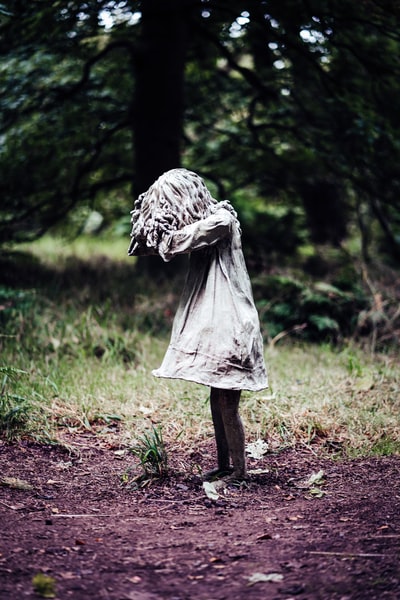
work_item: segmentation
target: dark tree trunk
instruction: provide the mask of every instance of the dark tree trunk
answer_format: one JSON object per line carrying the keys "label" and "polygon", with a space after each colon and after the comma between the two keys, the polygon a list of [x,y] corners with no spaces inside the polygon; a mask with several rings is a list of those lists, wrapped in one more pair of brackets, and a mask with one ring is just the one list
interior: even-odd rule
{"label": "dark tree trunk", "polygon": [[309,229],[312,241],[317,244],[326,243],[337,245],[347,236],[347,226],[348,222],[346,201],[343,193],[337,185],[324,180],[316,180],[309,183],[304,181],[300,184],[299,188],[306,214]]}
{"label": "dark tree trunk", "polygon": [[187,36],[189,0],[145,0],[142,4],[142,26],[141,43],[136,61],[136,80],[133,126],[135,145],[135,174],[133,189],[135,196],[146,190],[158,176],[167,170],[180,166],[180,147],[182,136],[184,101],[183,94],[185,60]]}
{"label": "dark tree trunk", "polygon": [[[194,0],[145,0],[142,5],[141,41],[135,62],[135,93],[133,119],[135,166],[134,172],[133,191],[135,198],[147,189],[163,172],[180,166],[181,142],[183,135],[184,89],[184,77],[190,10]],[[159,280],[171,277],[181,270],[186,263],[179,257],[167,265],[158,257],[143,257],[138,261],[137,272]]]}

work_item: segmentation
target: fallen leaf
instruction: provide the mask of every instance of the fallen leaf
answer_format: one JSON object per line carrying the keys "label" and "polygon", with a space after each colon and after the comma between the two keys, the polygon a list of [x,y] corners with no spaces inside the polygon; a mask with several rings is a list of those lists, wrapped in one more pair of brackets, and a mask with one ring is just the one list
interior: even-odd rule
{"label": "fallen leaf", "polygon": [[373,389],[375,383],[373,377],[368,375],[362,377],[358,380],[357,380],[355,384],[355,388],[359,391],[364,392],[366,392],[372,389]]}
{"label": "fallen leaf", "polygon": [[53,346],[53,350],[57,350],[60,346],[61,345],[61,341],[59,339],[52,337],[51,336],[50,341],[51,345]]}
{"label": "fallen leaf", "polygon": [[247,444],[246,449],[246,453],[252,458],[257,459],[261,459],[268,451],[268,445],[263,439],[259,439],[254,442]]}
{"label": "fallen leaf", "polygon": [[270,470],[266,468],[264,469],[252,469],[247,472],[252,475],[258,475],[270,473]]}
{"label": "fallen leaf", "polygon": [[0,481],[1,485],[3,485],[14,489],[18,489],[22,490],[27,491],[33,490],[34,488],[30,483],[24,480],[18,478],[10,477],[3,477]]}
{"label": "fallen leaf", "polygon": [[313,497],[320,498],[322,497],[327,493],[317,487],[312,487],[314,488],[310,488],[309,492]]}
{"label": "fallen leaf", "polygon": [[126,453],[126,451],[125,449],[115,450],[114,453],[115,457],[119,459],[123,458]]}
{"label": "fallen leaf", "polygon": [[70,580],[76,578],[80,576],[70,571],[67,572],[62,572],[58,573],[58,576],[63,579],[66,580]]}
{"label": "fallen leaf", "polygon": [[279,573],[273,573],[265,574],[260,572],[256,572],[251,575],[248,579],[248,585],[253,585],[260,582],[279,582],[283,580],[283,575]]}
{"label": "fallen leaf", "polygon": [[308,480],[305,482],[305,486],[310,488],[316,486],[322,485],[326,482],[325,478],[325,474],[323,470],[321,470],[316,473],[312,473]]}
{"label": "fallen leaf", "polygon": [[219,497],[219,495],[216,488],[214,483],[212,482],[203,482],[203,488],[206,495],[209,499],[213,500],[217,500]]}
{"label": "fallen leaf", "polygon": [[272,538],[271,534],[267,533],[264,533],[256,538],[257,542],[259,540],[267,540],[272,539]]}
{"label": "fallen leaf", "polygon": [[214,556],[209,559],[210,564],[211,563],[218,563],[222,562],[221,558],[220,557],[216,557]]}

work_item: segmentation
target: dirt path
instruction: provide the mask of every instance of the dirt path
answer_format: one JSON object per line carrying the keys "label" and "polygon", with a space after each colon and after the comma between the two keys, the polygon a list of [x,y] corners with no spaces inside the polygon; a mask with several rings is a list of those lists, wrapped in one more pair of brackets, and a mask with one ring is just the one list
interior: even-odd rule
{"label": "dirt path", "polygon": [[[202,448],[201,456],[175,456],[168,479],[135,491],[120,479],[128,479],[133,457],[120,453],[94,436],[86,435],[76,440],[79,453],[70,454],[63,449],[26,443],[15,445],[0,444],[0,556],[0,599],[7,600],[44,597],[46,581],[33,586],[32,580],[39,572],[50,578],[48,597],[79,600],[276,600],[378,600],[400,598],[400,457],[339,462],[319,458],[309,451],[286,451],[277,455],[268,455],[252,467],[270,470],[253,477],[248,487],[226,489],[216,501],[205,496],[200,477],[192,472],[197,461],[208,469],[212,446]],[[33,489],[16,489],[21,484],[16,478],[30,484]],[[319,473],[314,483],[309,479]]]}

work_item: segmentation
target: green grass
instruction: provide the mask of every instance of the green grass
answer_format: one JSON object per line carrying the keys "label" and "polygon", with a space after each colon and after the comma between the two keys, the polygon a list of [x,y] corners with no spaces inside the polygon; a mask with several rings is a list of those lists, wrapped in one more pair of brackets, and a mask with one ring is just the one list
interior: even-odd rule
{"label": "green grass", "polygon": [[[174,308],[180,292],[180,286],[169,281],[156,286],[135,276],[133,263],[127,261],[123,253],[119,261],[109,258],[117,247],[100,239],[82,247],[83,240],[71,247],[44,239],[30,248],[40,260],[31,264],[27,278],[16,277],[11,284],[0,289],[0,367],[3,379],[0,398],[0,425],[4,438],[17,438],[26,435],[45,441],[66,439],[64,435],[89,430],[99,435],[111,424],[117,424],[118,444],[133,448],[153,427],[162,428],[163,438],[169,450],[179,446],[189,452],[213,437],[207,388],[183,381],[173,381],[154,378],[150,372],[159,365],[167,346]],[[351,341],[336,348],[329,345],[296,344],[287,336],[273,346],[264,348],[270,379],[270,389],[259,393],[243,393],[241,408],[248,441],[265,438],[274,452],[289,446],[306,445],[313,451],[350,456],[400,454],[400,372],[396,353],[367,353]],[[98,259],[99,252],[108,259]]]}
{"label": "green grass", "polygon": [[131,263],[132,259],[127,254],[129,239],[118,237],[111,238],[109,237],[83,235],[69,240],[62,237],[44,236],[33,243],[24,243],[17,246],[18,250],[24,252],[29,252],[35,256],[48,263],[62,265],[66,263],[73,257],[78,257],[83,260],[88,260],[96,256],[105,256],[109,259],[121,262]]}

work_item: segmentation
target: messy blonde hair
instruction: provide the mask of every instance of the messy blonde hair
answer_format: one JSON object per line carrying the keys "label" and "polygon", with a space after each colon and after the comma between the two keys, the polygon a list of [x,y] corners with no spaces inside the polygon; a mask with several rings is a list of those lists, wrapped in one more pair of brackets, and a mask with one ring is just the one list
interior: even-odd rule
{"label": "messy blonde hair", "polygon": [[176,168],[168,171],[159,177],[146,192],[141,194],[135,202],[131,220],[132,226],[130,251],[136,245],[145,246],[156,251],[163,235],[169,231],[176,231],[187,225],[211,215],[218,204],[212,196],[200,176],[193,172],[183,168]]}

